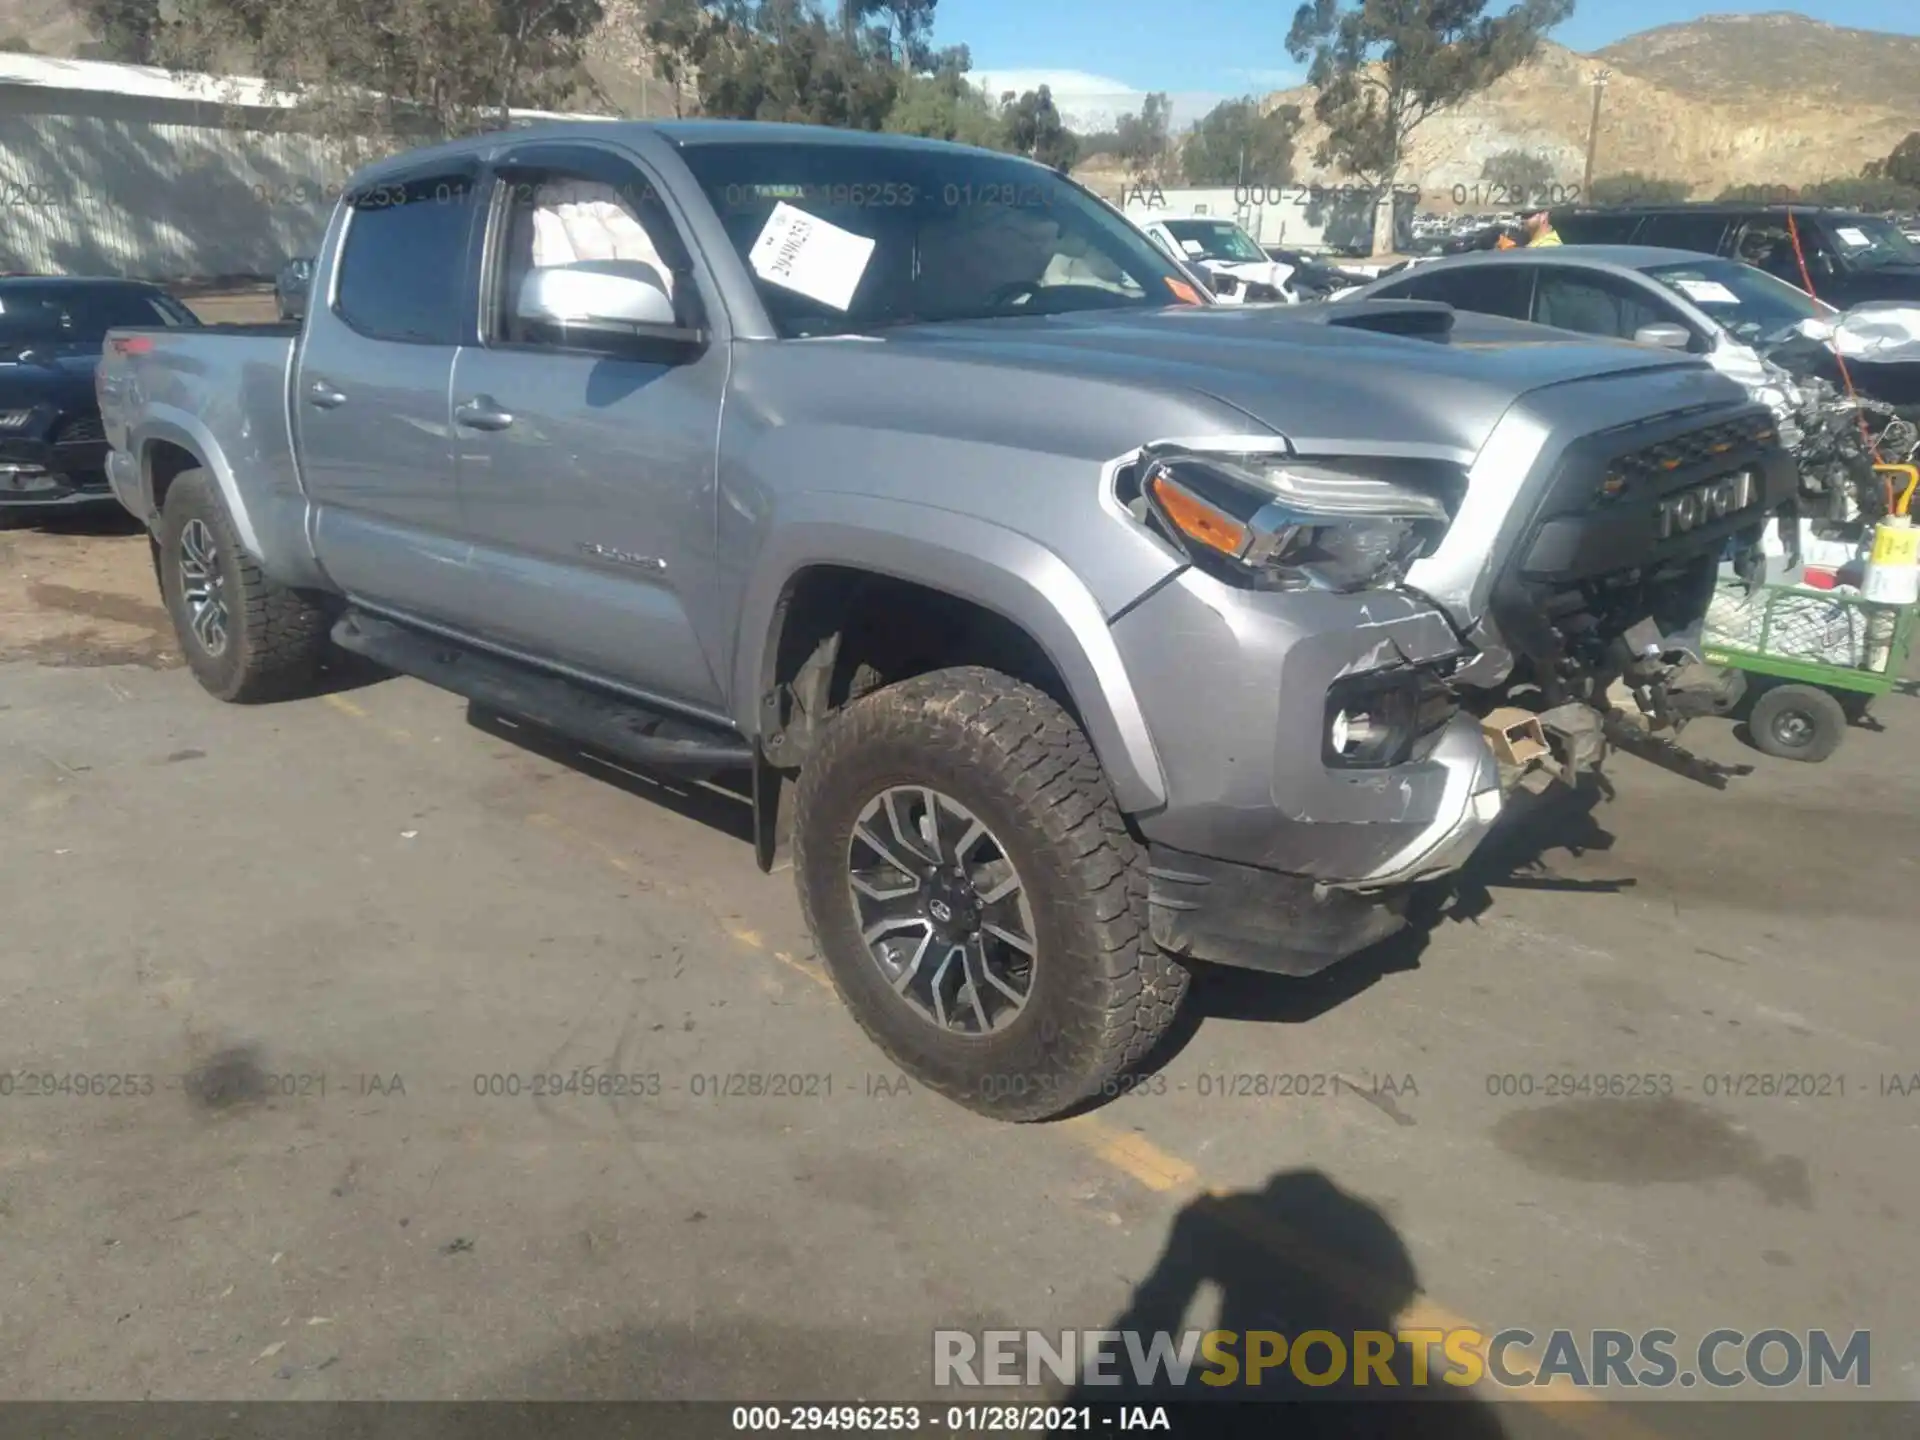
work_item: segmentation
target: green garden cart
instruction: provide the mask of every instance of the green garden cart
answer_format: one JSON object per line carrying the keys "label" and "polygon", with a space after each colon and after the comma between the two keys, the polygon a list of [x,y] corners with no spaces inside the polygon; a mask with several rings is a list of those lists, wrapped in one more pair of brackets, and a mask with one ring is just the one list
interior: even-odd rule
{"label": "green garden cart", "polygon": [[1743,672],[1748,680],[1748,730],[1752,745],[1768,755],[1805,762],[1825,761],[1838,747],[1849,724],[1865,720],[1872,700],[1901,686],[1920,606],[1873,603],[1854,594],[1795,585],[1763,584],[1750,588],[1738,581],[1723,581],[1715,595],[1702,637],[1702,654],[1707,663]]}

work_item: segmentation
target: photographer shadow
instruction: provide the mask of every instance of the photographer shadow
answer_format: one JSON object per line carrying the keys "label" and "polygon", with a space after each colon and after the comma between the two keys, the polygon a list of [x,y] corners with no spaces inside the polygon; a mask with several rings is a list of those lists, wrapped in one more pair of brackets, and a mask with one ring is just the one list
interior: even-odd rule
{"label": "photographer shadow", "polygon": [[[1196,1347],[1193,1366],[1176,1382],[1163,1367],[1145,1384],[1133,1372],[1124,1341],[1110,1347],[1120,1360],[1103,1368],[1119,1382],[1107,1383],[1084,1374],[1065,1402],[1070,1406],[1205,1404],[1212,1408],[1196,1417],[1208,1435],[1270,1436],[1282,1427],[1289,1437],[1378,1437],[1382,1440],[1497,1440],[1508,1433],[1490,1405],[1461,1383],[1449,1383],[1440,1342],[1418,1347],[1401,1338],[1410,1328],[1435,1322],[1407,1314],[1421,1291],[1414,1263],[1395,1226],[1378,1208],[1342,1189],[1317,1169],[1275,1173],[1261,1189],[1202,1196],[1180,1210],[1154,1268],[1137,1286],[1125,1311],[1105,1328],[1134,1335],[1144,1353],[1161,1331],[1177,1342],[1187,1326],[1234,1332],[1224,1346],[1234,1364],[1217,1364]],[[1192,1313],[1203,1288],[1216,1292],[1219,1305],[1210,1325]],[[1249,1332],[1273,1332],[1263,1363],[1254,1374]],[[1374,1360],[1359,1384],[1358,1342],[1365,1341]],[[1271,1402],[1292,1402],[1280,1413]]]}

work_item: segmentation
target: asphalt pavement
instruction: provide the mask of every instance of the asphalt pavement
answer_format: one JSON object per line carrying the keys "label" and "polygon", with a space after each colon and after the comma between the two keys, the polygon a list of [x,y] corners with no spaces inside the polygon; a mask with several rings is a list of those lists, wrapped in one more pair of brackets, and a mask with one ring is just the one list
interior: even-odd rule
{"label": "asphalt pavement", "polygon": [[[1871,1330],[1874,1395],[1920,1401],[1920,1249],[1913,1242],[1920,1149],[1912,910],[1920,893],[1920,702],[1896,695],[1823,766],[1765,760],[1720,721],[1688,730],[1695,749],[1757,768],[1721,793],[1616,756],[1610,788],[1540,805],[1482,855],[1451,908],[1415,932],[1308,982],[1206,971],[1180,1029],[1135,1089],[1066,1122],[1013,1128],[977,1118],[906,1081],[843,1015],[801,926],[790,871],[756,872],[738,795],[641,776],[541,740],[415,682],[343,671],[320,697],[258,709],[216,705],[177,664],[139,536],[76,526],[0,537],[0,1089],[0,1399],[935,1398],[934,1330],[1098,1328],[1145,1315],[1210,1323],[1647,1332]],[[1483,1396],[1509,1433],[1681,1433],[1669,1409],[1550,1402],[1546,1387]]]}

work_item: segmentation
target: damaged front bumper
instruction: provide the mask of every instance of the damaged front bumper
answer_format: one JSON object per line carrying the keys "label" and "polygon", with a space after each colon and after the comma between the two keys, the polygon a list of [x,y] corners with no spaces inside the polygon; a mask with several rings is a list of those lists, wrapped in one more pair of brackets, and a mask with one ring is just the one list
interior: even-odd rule
{"label": "damaged front bumper", "polygon": [[[1176,954],[1296,975],[1312,973],[1400,929],[1408,886],[1456,871],[1495,825],[1502,810],[1501,768],[1478,719],[1456,707],[1444,678],[1471,654],[1437,608],[1400,592],[1248,594],[1189,570],[1116,622],[1114,635],[1143,699],[1168,781],[1169,803],[1135,819],[1148,841],[1153,939]],[[1371,713],[1369,696],[1404,696]],[[1350,737],[1371,725],[1373,751]]]}

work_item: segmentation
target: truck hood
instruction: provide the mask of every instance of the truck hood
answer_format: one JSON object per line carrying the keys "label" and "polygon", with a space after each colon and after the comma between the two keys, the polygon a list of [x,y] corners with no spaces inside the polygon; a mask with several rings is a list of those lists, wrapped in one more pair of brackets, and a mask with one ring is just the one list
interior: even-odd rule
{"label": "truck hood", "polygon": [[[1248,308],[1217,306],[1079,312],[1065,315],[905,327],[884,332],[903,351],[1165,390],[1176,388],[1210,395],[1305,448],[1342,440],[1389,439],[1396,444],[1473,456],[1514,401],[1534,390],[1608,375],[1701,369],[1699,359],[1628,343],[1570,337],[1566,332],[1414,302],[1371,301]],[[1436,332],[1423,335],[1388,332],[1423,328]]]}

